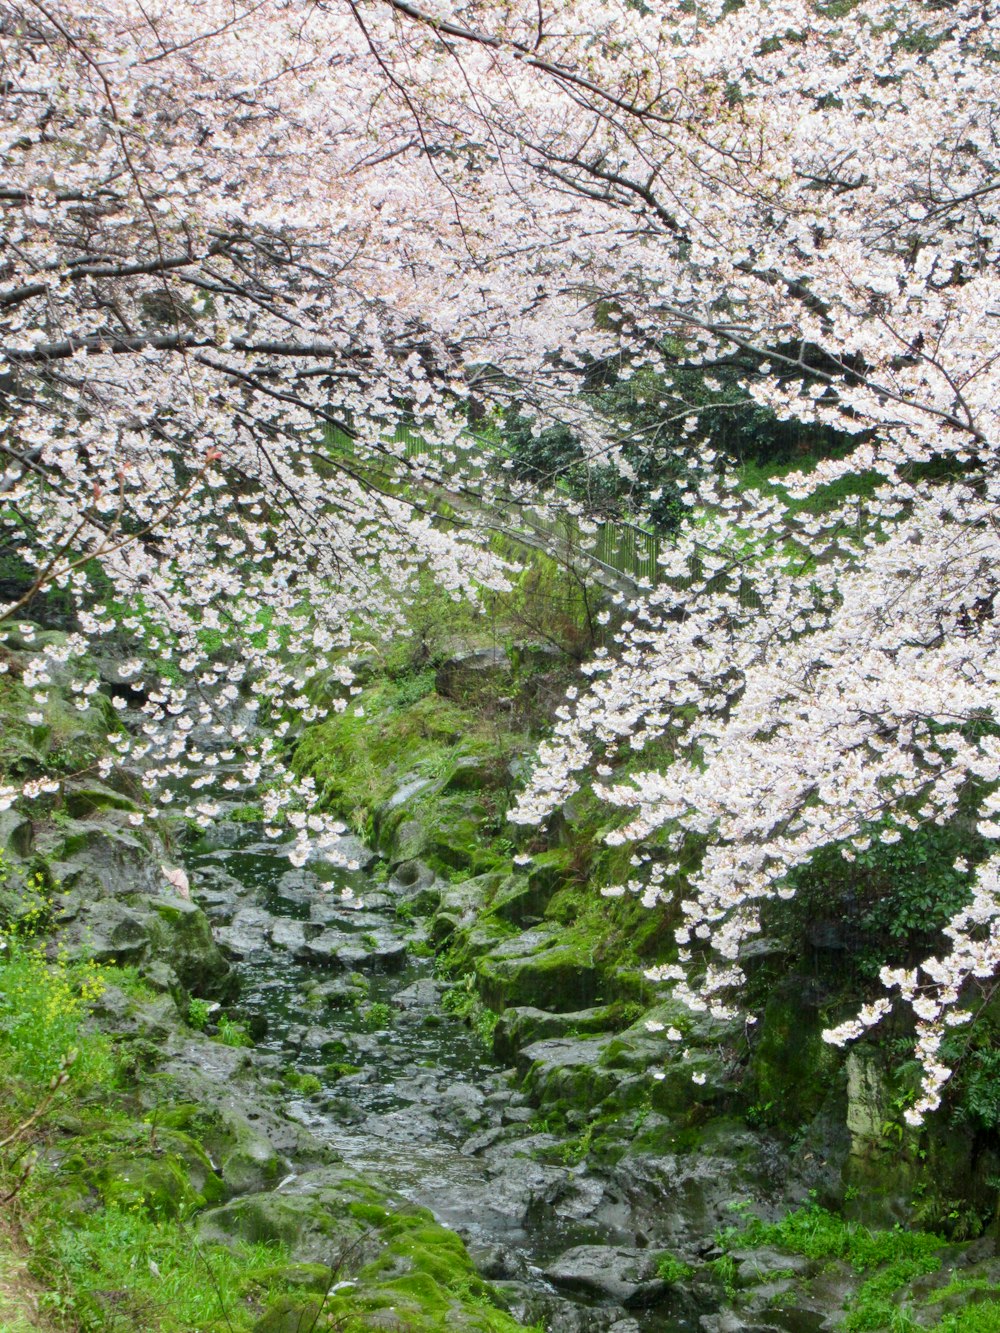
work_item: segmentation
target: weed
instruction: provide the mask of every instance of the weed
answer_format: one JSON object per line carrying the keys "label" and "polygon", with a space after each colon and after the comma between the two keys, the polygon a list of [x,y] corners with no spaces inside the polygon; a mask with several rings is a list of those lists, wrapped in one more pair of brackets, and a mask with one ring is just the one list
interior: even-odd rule
{"label": "weed", "polygon": [[216,1040],[222,1044],[231,1047],[252,1047],[253,1042],[248,1032],[242,1024],[229,1019],[226,1015],[222,1015],[218,1020]]}
{"label": "weed", "polygon": [[657,1256],[657,1273],[661,1280],[671,1285],[685,1281],[693,1275],[694,1271],[693,1267],[669,1252]]}
{"label": "weed", "polygon": [[101,967],[91,962],[69,962],[62,953],[50,962],[41,949],[10,935],[0,942],[0,1035],[3,1039],[4,1069],[8,1077],[21,1080],[33,1088],[43,1087],[58,1073],[71,1049],[80,1050],[73,1077],[84,1083],[105,1083],[114,1080],[114,1066],[109,1043],[104,1039],[81,1040],[81,1029],[90,1005],[105,989],[106,983]]}
{"label": "weed", "polygon": [[393,1016],[393,1010],[388,1004],[381,1002],[373,1002],[364,1009],[364,1017],[366,1025],[370,1030],[381,1031],[390,1028]]}
{"label": "weed", "polygon": [[195,997],[190,999],[188,1007],[187,1018],[188,1024],[197,1031],[204,1031],[212,1011],[212,1005],[206,1000]]}

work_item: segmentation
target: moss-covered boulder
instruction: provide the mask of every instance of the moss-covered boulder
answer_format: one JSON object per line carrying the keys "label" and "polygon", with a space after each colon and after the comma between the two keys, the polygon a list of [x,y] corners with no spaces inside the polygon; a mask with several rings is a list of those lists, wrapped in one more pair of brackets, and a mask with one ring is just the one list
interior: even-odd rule
{"label": "moss-covered boulder", "polygon": [[172,967],[184,987],[193,995],[215,999],[225,1003],[234,1000],[239,990],[238,975],[225,959],[214,940],[211,925],[205,913],[195,904],[186,899],[171,894],[145,900],[144,906],[150,911],[149,938],[152,955]]}
{"label": "moss-covered boulder", "polygon": [[273,1188],[288,1169],[288,1162],[277,1150],[269,1138],[253,1125],[247,1117],[231,1107],[211,1107],[197,1103],[186,1103],[158,1110],[148,1117],[152,1123],[185,1131],[203,1147],[214,1164],[221,1182],[221,1197],[230,1197]]}
{"label": "moss-covered boulder", "polygon": [[108,810],[131,812],[136,812],[140,808],[134,800],[109,786],[93,782],[86,786],[71,787],[65,791],[64,798],[67,813],[76,819],[88,820]]}
{"label": "moss-covered boulder", "polygon": [[610,1033],[615,1032],[626,1026],[631,1018],[630,1007],[617,1003],[566,1013],[555,1013],[528,1006],[506,1008],[499,1018],[493,1036],[494,1051],[499,1059],[512,1063],[521,1050],[533,1043],[547,1039]]}
{"label": "moss-covered boulder", "polygon": [[59,1174],[62,1185],[76,1177],[107,1206],[142,1209],[155,1218],[182,1217],[223,1198],[223,1187],[207,1153],[194,1137],[179,1130],[136,1123],[114,1125],[75,1141],[73,1152],[60,1163]]}
{"label": "moss-covered boulder", "polygon": [[601,1060],[609,1039],[599,1036],[556,1039],[534,1043],[520,1052],[518,1064],[524,1070],[523,1089],[536,1105],[560,1103],[578,1110],[596,1107],[613,1091],[620,1078],[614,1071],[601,1067]]}
{"label": "moss-covered boulder", "polygon": [[358,1245],[367,1228],[363,1215],[364,1207],[384,1205],[384,1197],[345,1168],[329,1167],[298,1176],[285,1189],[266,1191],[244,1196],[201,1214],[197,1223],[198,1236],[205,1241],[230,1244],[236,1241],[271,1243],[282,1247],[294,1262],[338,1264],[347,1250]]}
{"label": "moss-covered boulder", "polygon": [[595,940],[586,933],[577,934],[550,929],[538,929],[525,932],[496,946],[476,962],[477,986],[485,1004],[498,1013],[510,1006],[530,1005],[558,1012],[570,1012],[591,1007],[599,997],[604,979],[603,970],[595,959]]}

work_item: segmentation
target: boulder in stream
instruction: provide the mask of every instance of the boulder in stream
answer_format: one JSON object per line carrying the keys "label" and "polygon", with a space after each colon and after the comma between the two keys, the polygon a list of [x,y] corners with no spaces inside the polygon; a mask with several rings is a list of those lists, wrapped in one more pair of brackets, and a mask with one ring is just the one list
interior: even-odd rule
{"label": "boulder in stream", "polygon": [[545,1276],[556,1285],[568,1289],[586,1292],[628,1308],[650,1306],[661,1300],[669,1289],[667,1283],[658,1276],[653,1255],[649,1251],[625,1247],[594,1245],[583,1245],[570,1248],[544,1269]]}

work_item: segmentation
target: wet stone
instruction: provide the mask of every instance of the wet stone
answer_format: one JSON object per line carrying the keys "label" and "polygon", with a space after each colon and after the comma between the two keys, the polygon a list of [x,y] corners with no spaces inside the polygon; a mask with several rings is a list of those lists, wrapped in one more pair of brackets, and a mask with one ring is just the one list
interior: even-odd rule
{"label": "wet stone", "polygon": [[240,909],[234,916],[228,926],[216,929],[215,937],[220,946],[232,957],[243,959],[266,948],[268,936],[277,920],[264,909],[254,906],[247,906]]}
{"label": "wet stone", "polygon": [[277,947],[294,951],[305,943],[305,928],[301,922],[278,918],[270,929],[270,941]]}
{"label": "wet stone", "polygon": [[439,1004],[441,995],[444,989],[442,983],[431,977],[424,977],[397,992],[393,998],[393,1003],[400,1009],[406,1011],[434,1009]]}
{"label": "wet stone", "polygon": [[657,1276],[653,1257],[646,1251],[625,1247],[582,1245],[568,1250],[544,1270],[547,1277],[556,1285],[590,1293],[630,1308],[652,1305],[667,1292],[667,1284]]}
{"label": "wet stone", "polygon": [[299,904],[311,902],[320,891],[320,882],[315,874],[310,871],[299,868],[292,868],[280,876],[276,886],[279,896],[288,902]]}

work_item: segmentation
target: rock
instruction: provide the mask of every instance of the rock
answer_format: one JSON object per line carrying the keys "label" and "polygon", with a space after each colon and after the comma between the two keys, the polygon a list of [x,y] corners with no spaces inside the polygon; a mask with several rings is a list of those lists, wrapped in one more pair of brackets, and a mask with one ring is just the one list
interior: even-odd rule
{"label": "rock", "polygon": [[359,1247],[351,1253],[356,1264],[373,1245],[363,1242],[367,1226],[352,1215],[351,1206],[369,1201],[371,1190],[345,1168],[331,1167],[301,1174],[281,1189],[247,1196],[201,1214],[196,1223],[197,1235],[203,1242],[229,1244],[238,1241],[279,1245],[285,1248],[289,1259],[297,1263],[335,1262],[339,1252],[348,1245]]}
{"label": "rock", "polygon": [[445,779],[442,790],[448,792],[489,790],[500,785],[504,777],[503,769],[498,760],[491,756],[464,755],[457,759],[450,773]]}
{"label": "rock", "polygon": [[525,1071],[524,1090],[537,1105],[563,1100],[577,1109],[591,1109],[601,1102],[614,1090],[617,1080],[613,1073],[599,1067],[600,1058],[607,1044],[607,1038],[594,1037],[589,1038],[568,1038],[537,1042],[523,1049],[519,1057],[519,1067]]}
{"label": "rock", "polygon": [[469,1253],[476,1270],[484,1277],[491,1280],[522,1279],[527,1275],[527,1266],[524,1256],[520,1253],[503,1244],[489,1244],[478,1247],[470,1247]]}
{"label": "rock", "polygon": [[531,1122],[535,1117],[536,1112],[530,1107],[515,1107],[511,1106],[504,1109],[501,1113],[501,1123],[505,1126],[516,1124],[526,1124]]}
{"label": "rock", "polygon": [[270,1188],[288,1173],[292,1160],[301,1171],[327,1164],[335,1155],[282,1113],[281,1105],[265,1093],[259,1079],[254,1074],[246,1050],[226,1047],[198,1034],[191,1034],[169,1052],[167,1060],[141,1084],[140,1100],[157,1123],[172,1124],[193,1134],[206,1147],[229,1195]]}
{"label": "rock", "polygon": [[656,1275],[655,1263],[649,1252],[631,1248],[594,1245],[581,1245],[568,1250],[544,1270],[545,1276],[558,1286],[598,1296],[630,1308],[653,1305],[668,1292],[668,1285]]}
{"label": "rock", "polygon": [[860,1046],[849,1050],[846,1060],[847,1082],[847,1101],[846,1124],[851,1137],[851,1152],[862,1158],[883,1148],[885,1144],[882,1128],[891,1117],[891,1093],[884,1064],[876,1054]]}
{"label": "rock", "polygon": [[331,844],[318,845],[310,857],[311,864],[332,865],[365,871],[379,859],[378,852],[352,833],[341,833]]}
{"label": "rock", "polygon": [[145,900],[155,915],[150,930],[151,949],[156,958],[172,968],[185,988],[193,995],[228,1002],[236,998],[239,988],[238,976],[225,960],[216,943],[208,919],[198,906],[188,899],[165,896],[161,898]]}
{"label": "rock", "polygon": [[70,957],[87,955],[98,963],[133,964],[142,959],[149,950],[150,941],[147,918],[115,898],[104,898],[92,904],[86,913],[85,924],[73,929],[67,940]]}
{"label": "rock", "polygon": [[384,926],[384,918],[376,912],[367,910],[369,899],[357,899],[345,900],[335,897],[325,897],[310,904],[309,926],[335,926],[345,931],[368,931]]}
{"label": "rock", "polygon": [[487,902],[504,877],[497,873],[487,873],[455,883],[441,885],[440,897],[440,911],[458,919],[462,923],[470,921],[483,910]]}
{"label": "rock", "polygon": [[407,943],[385,932],[372,937],[351,935],[341,931],[327,930],[311,939],[307,939],[294,950],[294,956],[304,961],[314,962],[348,971],[372,970],[388,972],[398,971],[404,966],[407,954]]}
{"label": "rock", "polygon": [[386,887],[389,893],[400,900],[409,904],[418,915],[429,914],[437,909],[441,900],[441,889],[434,871],[420,860],[414,860],[400,863]]}
{"label": "rock", "polygon": [[495,1053],[501,1060],[514,1061],[516,1054],[522,1047],[546,1038],[598,1034],[616,1031],[625,1024],[622,1005],[614,1004],[567,1013],[553,1013],[529,1006],[509,1007],[501,1014],[494,1031],[493,1046]]}
{"label": "rock", "polygon": [[0,849],[9,849],[17,857],[26,858],[31,855],[34,838],[32,820],[17,810],[12,808],[0,811]]}
{"label": "rock", "polygon": [[339,978],[322,984],[310,986],[306,993],[305,1000],[310,1006],[325,1007],[335,1011],[354,1008],[365,999],[367,992],[366,988],[353,982],[347,978]]}
{"label": "rock", "polygon": [[806,1275],[812,1266],[812,1262],[805,1256],[762,1246],[751,1250],[729,1250],[730,1255],[737,1265],[736,1277],[740,1285],[746,1287],[767,1283],[773,1273]]}
{"label": "rock", "polygon": [[[323,1299],[283,1296],[272,1302],[263,1316],[254,1323],[252,1333],[302,1333],[317,1327],[322,1311]],[[329,1279],[330,1270],[327,1266],[326,1271]]]}
{"label": "rock", "polygon": [[423,977],[396,993],[392,1001],[396,1007],[406,1012],[435,1010],[438,1006],[444,989],[443,983],[432,977]]}
{"label": "rock", "polygon": [[119,810],[135,813],[139,808],[135,801],[108,787],[96,782],[92,782],[85,787],[77,787],[65,792],[65,807],[70,816],[76,819],[88,820],[104,811]]}
{"label": "rock", "polygon": [[601,971],[594,959],[591,945],[566,938],[566,932],[553,929],[540,929],[526,932],[493,948],[476,963],[478,988],[485,1004],[499,1012],[512,1005],[534,1005],[557,1012],[572,1012],[592,1005],[602,983]]}
{"label": "rock", "polygon": [[311,903],[321,891],[319,878],[311,871],[301,868],[292,868],[282,873],[277,882],[277,892],[283,900],[296,904]]}
{"label": "rock", "polygon": [[277,918],[269,931],[272,944],[277,947],[293,951],[301,947],[305,942],[305,928],[302,922],[289,919]]}
{"label": "rock", "polygon": [[345,966],[338,960],[338,951],[346,947],[351,937],[342,930],[330,929],[303,941],[293,952],[296,959],[332,966]]}
{"label": "rock", "polygon": [[108,818],[98,820],[69,820],[59,825],[36,831],[37,850],[50,859],[53,877],[60,882],[64,890],[79,890],[91,901],[107,897],[127,898],[135,893],[157,893],[162,885],[162,874],[158,863],[142,840],[126,827],[116,827]]}
{"label": "rock", "polygon": [[426,791],[435,785],[433,779],[421,776],[408,778],[388,799],[380,808],[380,815],[397,809],[404,805],[414,796]]}
{"label": "rock", "polygon": [[491,1147],[504,1136],[503,1128],[495,1126],[470,1136],[462,1145],[461,1152],[469,1156],[475,1156]]}
{"label": "rock", "polygon": [[483,1105],[484,1095],[481,1090],[468,1083],[455,1083],[442,1090],[439,1103],[443,1113],[466,1128],[471,1128],[482,1123],[485,1118]]}
{"label": "rock", "polygon": [[396,827],[392,833],[385,848],[391,864],[396,864],[417,859],[423,855],[431,843],[430,835],[423,824],[416,820],[403,820]]}
{"label": "rock", "polygon": [[244,959],[266,948],[268,937],[275,921],[271,914],[256,906],[246,906],[237,911],[228,926],[216,929],[216,939],[225,952],[236,959]]}
{"label": "rock", "polygon": [[467,701],[470,694],[478,694],[491,679],[511,672],[512,664],[505,650],[498,647],[471,649],[455,654],[438,669],[435,678],[435,690],[441,697]]}

